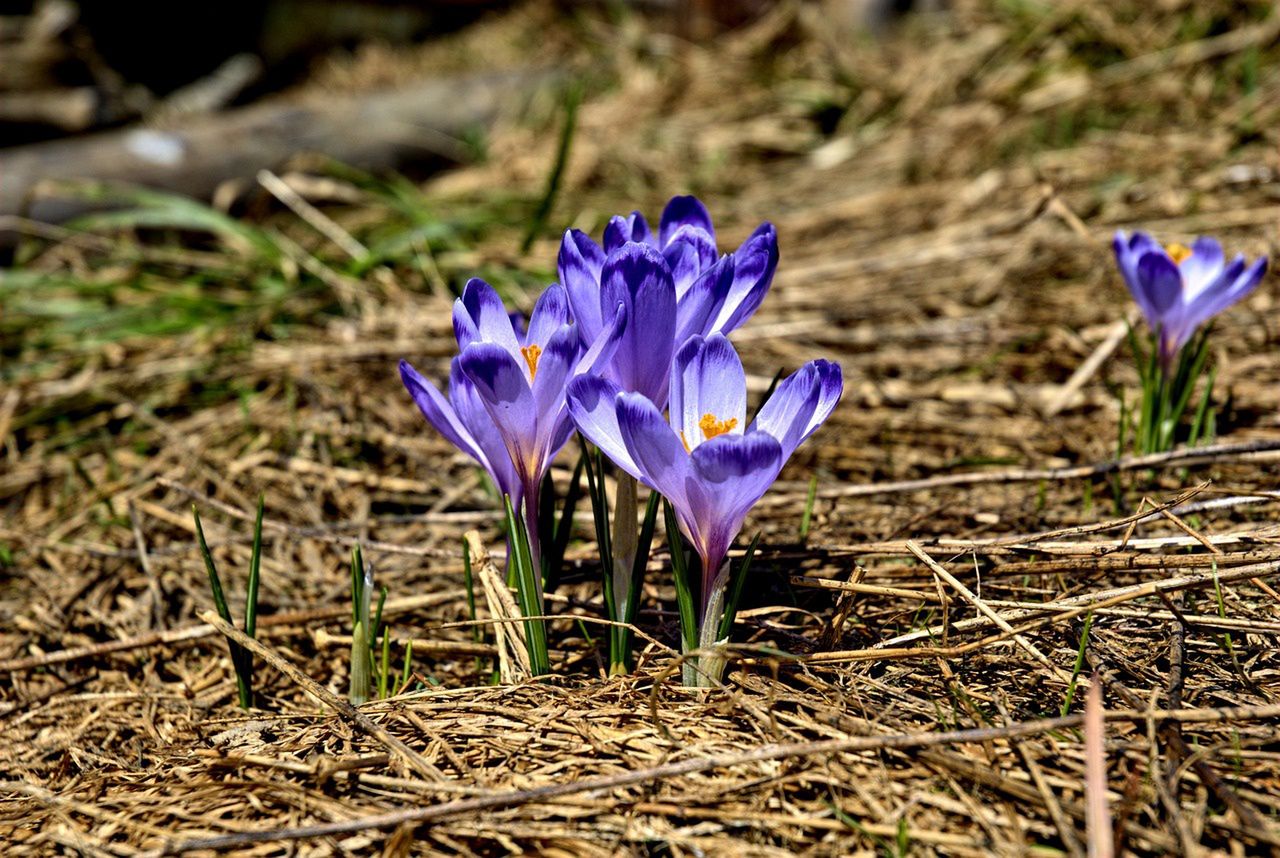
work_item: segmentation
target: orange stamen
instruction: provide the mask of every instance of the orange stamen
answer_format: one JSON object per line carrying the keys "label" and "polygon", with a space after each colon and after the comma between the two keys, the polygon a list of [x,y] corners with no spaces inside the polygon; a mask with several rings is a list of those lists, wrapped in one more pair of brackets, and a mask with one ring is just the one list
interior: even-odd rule
{"label": "orange stamen", "polygon": [[703,415],[698,424],[703,433],[705,439],[710,439],[728,432],[735,428],[738,424],[737,418],[731,418],[723,421],[718,420],[711,412]]}
{"label": "orange stamen", "polygon": [[521,347],[521,353],[525,360],[528,366],[531,380],[535,379],[539,360],[542,350],[539,345],[533,344],[532,345]]}
{"label": "orange stamen", "polygon": [[679,433],[680,438],[686,452],[686,453],[690,453],[691,449],[683,430],[680,430]]}
{"label": "orange stamen", "polygon": [[1165,246],[1166,252],[1175,264],[1180,264],[1192,255],[1193,251],[1185,245],[1178,243],[1172,243]]}

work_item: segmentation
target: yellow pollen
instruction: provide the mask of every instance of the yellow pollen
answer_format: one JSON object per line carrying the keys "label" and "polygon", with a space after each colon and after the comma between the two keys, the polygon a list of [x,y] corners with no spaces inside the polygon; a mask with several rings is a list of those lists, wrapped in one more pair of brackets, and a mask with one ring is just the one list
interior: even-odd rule
{"label": "yellow pollen", "polygon": [[528,366],[531,380],[535,379],[539,360],[542,350],[539,345],[533,344],[532,345],[521,347],[521,353],[525,360]]}
{"label": "yellow pollen", "polygon": [[1165,246],[1166,252],[1175,264],[1180,264],[1186,259],[1192,255],[1193,251],[1185,245],[1178,243],[1172,243]]}
{"label": "yellow pollen", "polygon": [[680,430],[679,435],[683,445],[686,453],[690,453],[691,451],[688,441],[683,430]]}
{"label": "yellow pollen", "polygon": [[736,427],[738,423],[737,418],[731,418],[723,421],[719,420],[711,413],[705,413],[699,421],[699,428],[703,431],[704,438],[708,440],[717,436],[727,433]]}

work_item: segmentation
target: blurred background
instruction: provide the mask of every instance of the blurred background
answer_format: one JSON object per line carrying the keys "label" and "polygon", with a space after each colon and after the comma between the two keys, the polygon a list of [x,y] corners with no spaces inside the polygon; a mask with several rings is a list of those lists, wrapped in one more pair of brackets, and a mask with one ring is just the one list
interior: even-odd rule
{"label": "blurred background", "polygon": [[[0,177],[0,214],[30,214],[58,221],[79,207],[35,203],[40,180],[73,178],[130,181],[197,195],[211,195],[222,181],[251,177],[300,151],[330,155],[354,167],[411,169],[438,166],[439,157],[466,153],[447,138],[493,119],[495,95],[528,95],[537,83],[583,68],[592,53],[609,52],[627,27],[644,26],[660,54],[682,44],[701,44],[759,19],[776,5],[760,0],[563,0],[544,4],[541,31],[527,31],[520,55],[443,58],[430,48],[486,17],[509,10],[513,3],[496,0],[276,0],[176,6],[170,3],[38,0],[0,3],[0,147],[28,146],[4,157],[5,176]],[[941,0],[822,0],[809,9],[846,37],[879,33],[909,11],[940,10]],[[445,74],[469,76],[473,97],[460,102],[446,90],[429,86]],[[152,133],[89,137],[77,145],[33,148],[38,144],[130,128],[151,129]],[[612,35],[596,30],[594,42],[572,44],[592,22],[622,28]],[[500,66],[514,73],[476,83]],[[340,102],[318,105],[327,96]]]}

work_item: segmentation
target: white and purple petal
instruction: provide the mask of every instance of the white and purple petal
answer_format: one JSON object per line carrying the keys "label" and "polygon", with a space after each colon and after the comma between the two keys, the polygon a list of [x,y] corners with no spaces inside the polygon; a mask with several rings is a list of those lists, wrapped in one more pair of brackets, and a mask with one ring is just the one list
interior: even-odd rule
{"label": "white and purple petal", "polygon": [[694,450],[708,440],[701,425],[704,418],[709,417],[728,433],[743,434],[746,418],[746,377],[740,358],[724,335],[715,334],[707,338],[692,337],[682,346],[675,359],[671,378],[669,407],[671,423],[689,450]]}
{"label": "white and purple petal", "polygon": [[[487,282],[473,277],[466,285],[460,298],[455,302],[454,309],[455,332],[458,336],[460,349],[464,349],[474,341],[492,343],[501,347],[514,356],[519,354],[520,343],[513,327],[511,318],[499,295]],[[472,326],[467,329],[468,335],[474,330],[474,340],[464,342],[461,332],[468,318]]]}
{"label": "white and purple petal", "polygon": [[816,360],[805,365],[782,381],[760,409],[750,430],[764,432],[778,439],[786,458],[827,419],[838,403],[843,390],[842,372],[838,364],[824,360]]}
{"label": "white and purple petal", "polygon": [[703,563],[704,600],[734,539],[739,533],[747,514],[773,484],[781,470],[784,460],[782,448],[776,439],[762,432],[754,432],[741,435],[720,435],[699,446],[690,456],[691,468],[699,488],[696,508],[691,508],[688,514]]}
{"label": "white and purple petal", "polygon": [[771,285],[778,263],[779,257],[776,232],[772,224],[765,222],[731,255],[734,262],[734,274],[732,283],[718,313],[707,329],[712,332],[730,333],[748,321],[762,303]]}
{"label": "white and purple petal", "polygon": [[491,343],[474,343],[465,349],[458,358],[461,371],[472,383],[502,438],[518,473],[528,487],[540,477],[543,464],[537,444],[536,406],[528,380],[526,367],[502,347]]}
{"label": "white and purple petal", "polygon": [[561,284],[552,284],[546,288],[539,297],[529,318],[527,330],[522,340],[523,345],[533,344],[545,349],[547,341],[564,326],[571,324],[572,320],[567,293]]}
{"label": "white and purple petal", "polygon": [[685,225],[680,227],[662,249],[662,253],[671,271],[678,300],[683,297],[685,293],[703,271],[716,263],[718,255],[714,238],[707,232],[699,227]]}
{"label": "white and purple petal", "polygon": [[588,375],[573,379],[568,385],[566,398],[573,423],[584,437],[598,448],[619,467],[637,479],[641,479],[643,475],[627,449],[618,423],[617,399],[624,391],[615,383],[602,377]]}
{"label": "white and purple petal", "polygon": [[686,501],[686,483],[690,476],[690,459],[680,440],[654,404],[646,397],[638,393],[622,392],[615,397],[617,420],[621,437],[631,460],[636,465],[637,473],[633,475],[668,499],[676,509],[688,508]]}
{"label": "white and purple petal", "polygon": [[1178,264],[1184,283],[1184,300],[1189,303],[1207,288],[1215,283],[1224,268],[1225,258],[1220,242],[1211,237],[1205,236],[1195,239],[1190,248],[1191,253]]}

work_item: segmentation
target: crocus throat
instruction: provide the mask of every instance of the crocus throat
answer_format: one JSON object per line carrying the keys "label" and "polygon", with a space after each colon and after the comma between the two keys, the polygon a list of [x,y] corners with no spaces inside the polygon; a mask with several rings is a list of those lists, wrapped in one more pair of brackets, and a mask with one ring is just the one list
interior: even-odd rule
{"label": "crocus throat", "polygon": [[531,382],[536,376],[539,359],[543,350],[537,344],[532,344],[520,348],[521,353],[524,358],[529,369]]}
{"label": "crocus throat", "polygon": [[707,413],[703,415],[698,424],[703,433],[704,439],[707,440],[726,433],[735,428],[738,424],[737,418],[730,418],[727,420],[718,420],[712,413]]}
{"label": "crocus throat", "polygon": [[1193,255],[1193,251],[1186,246],[1179,243],[1172,243],[1165,246],[1165,250],[1174,263],[1179,265],[1186,259]]}

